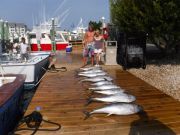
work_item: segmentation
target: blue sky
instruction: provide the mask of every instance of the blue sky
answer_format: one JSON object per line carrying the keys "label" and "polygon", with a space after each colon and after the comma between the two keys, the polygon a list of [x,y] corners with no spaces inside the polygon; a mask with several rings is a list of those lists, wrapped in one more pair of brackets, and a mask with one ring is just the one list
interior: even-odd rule
{"label": "blue sky", "polygon": [[59,16],[62,19],[61,24],[62,29],[67,29],[77,25],[81,17],[83,20],[83,24],[86,26],[90,20],[94,21],[98,21],[103,15],[106,19],[106,22],[110,21],[109,20],[109,5],[108,0],[0,0],[0,18],[1,18],[10,22],[17,22],[21,23],[21,22],[26,24],[30,27],[32,27],[32,25],[37,23],[38,21],[43,20],[43,16],[42,14],[44,10],[45,12],[45,16],[46,18],[50,18]]}

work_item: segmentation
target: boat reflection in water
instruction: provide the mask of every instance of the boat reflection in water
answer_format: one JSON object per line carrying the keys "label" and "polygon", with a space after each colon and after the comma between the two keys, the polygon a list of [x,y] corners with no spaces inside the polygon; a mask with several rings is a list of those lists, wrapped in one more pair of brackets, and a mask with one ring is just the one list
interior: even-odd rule
{"label": "boat reflection in water", "polygon": [[[14,75],[16,74],[12,74],[10,75],[0,76],[0,115],[0,135],[4,135],[8,134],[8,132],[12,130],[18,122],[22,116],[23,114],[23,108],[22,104],[23,100],[24,84],[25,79],[26,79],[25,75],[20,74]],[[16,69],[11,69],[14,70]]]}
{"label": "boat reflection in water", "polygon": [[26,60],[21,60],[21,58],[19,57],[7,54],[4,54],[0,56],[0,60],[1,68],[2,73],[7,74],[24,74],[26,75],[26,79],[24,84],[25,88],[26,89],[30,89],[34,88],[39,81],[42,77],[44,75],[45,71],[44,69],[48,69],[47,68],[49,64],[49,58],[50,52],[38,52],[34,53],[29,53],[29,58]]}

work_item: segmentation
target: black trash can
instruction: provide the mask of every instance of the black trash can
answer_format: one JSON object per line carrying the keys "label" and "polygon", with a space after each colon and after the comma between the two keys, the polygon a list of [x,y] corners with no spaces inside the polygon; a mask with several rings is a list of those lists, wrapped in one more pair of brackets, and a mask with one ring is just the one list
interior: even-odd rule
{"label": "black trash can", "polygon": [[144,70],[146,67],[146,34],[141,32],[137,32],[139,33],[118,33],[118,36],[117,55],[116,59],[118,64],[122,66],[125,71],[127,68],[134,68],[132,67],[141,68],[141,66]]}

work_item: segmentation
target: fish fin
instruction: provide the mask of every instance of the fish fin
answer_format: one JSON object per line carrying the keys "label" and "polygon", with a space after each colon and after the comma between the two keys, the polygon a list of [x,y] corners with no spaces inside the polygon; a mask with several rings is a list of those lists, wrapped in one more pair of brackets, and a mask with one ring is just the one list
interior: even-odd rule
{"label": "fish fin", "polygon": [[87,99],[87,103],[84,105],[87,106],[93,101],[92,98],[88,98],[90,99]]}
{"label": "fish fin", "polygon": [[90,117],[91,114],[88,112],[87,111],[83,111],[83,112],[85,115],[84,120],[85,120]]}
{"label": "fish fin", "polygon": [[107,117],[111,115],[113,114],[111,113],[110,113],[105,116]]}
{"label": "fish fin", "polygon": [[74,76],[76,78],[80,78],[79,73],[81,72],[76,70],[75,69]]}

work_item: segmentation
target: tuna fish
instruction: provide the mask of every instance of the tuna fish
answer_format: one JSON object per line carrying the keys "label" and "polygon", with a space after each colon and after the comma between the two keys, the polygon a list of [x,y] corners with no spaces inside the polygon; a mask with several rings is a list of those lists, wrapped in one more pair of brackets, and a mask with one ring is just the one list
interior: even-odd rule
{"label": "tuna fish", "polygon": [[94,70],[83,71],[79,72],[77,71],[75,75],[77,78],[78,76],[78,74],[89,74],[102,73],[106,73],[102,70],[98,69],[92,69]]}
{"label": "tuna fish", "polygon": [[102,72],[100,73],[85,74],[79,73],[78,75],[80,76],[92,78],[91,77],[103,76],[107,74],[108,73]]}
{"label": "tuna fish", "polygon": [[132,102],[136,100],[136,97],[132,95],[124,93],[120,92],[122,93],[117,93],[115,94],[102,97],[92,98],[89,99],[86,105],[87,105],[94,101],[104,102],[111,103],[124,102],[128,103]]}
{"label": "tuna fish", "polygon": [[107,76],[96,76],[98,77],[86,78],[80,81],[81,82],[96,82],[108,80],[108,81],[112,81],[113,79],[111,77]]}
{"label": "tuna fish", "polygon": [[101,82],[97,82],[90,85],[95,86],[100,86],[105,85],[114,84],[112,82],[108,81],[99,81]]}
{"label": "tuna fish", "polygon": [[116,89],[120,88],[120,87],[116,85],[111,84],[109,85],[105,85],[94,87],[88,89],[91,90],[105,90],[112,89]]}
{"label": "tuna fish", "polygon": [[124,91],[123,89],[111,89],[109,90],[101,90],[93,91],[93,93],[97,93],[107,95],[111,95],[121,93],[125,92]]}
{"label": "tuna fish", "polygon": [[86,115],[84,119],[86,119],[92,115],[93,114],[104,113],[108,115],[106,116],[109,116],[113,114],[118,115],[129,115],[137,113],[143,111],[142,107],[138,105],[131,103],[114,103],[109,105],[108,105],[98,109],[96,109],[90,112],[86,112],[85,110],[84,114]]}
{"label": "tuna fish", "polygon": [[85,68],[80,68],[80,70],[85,71],[87,71],[95,69],[102,69],[102,67],[83,67]]}
{"label": "tuna fish", "polygon": [[96,70],[92,70],[80,72],[78,73],[85,74],[98,73],[100,73],[105,72],[102,70],[98,69]]}

